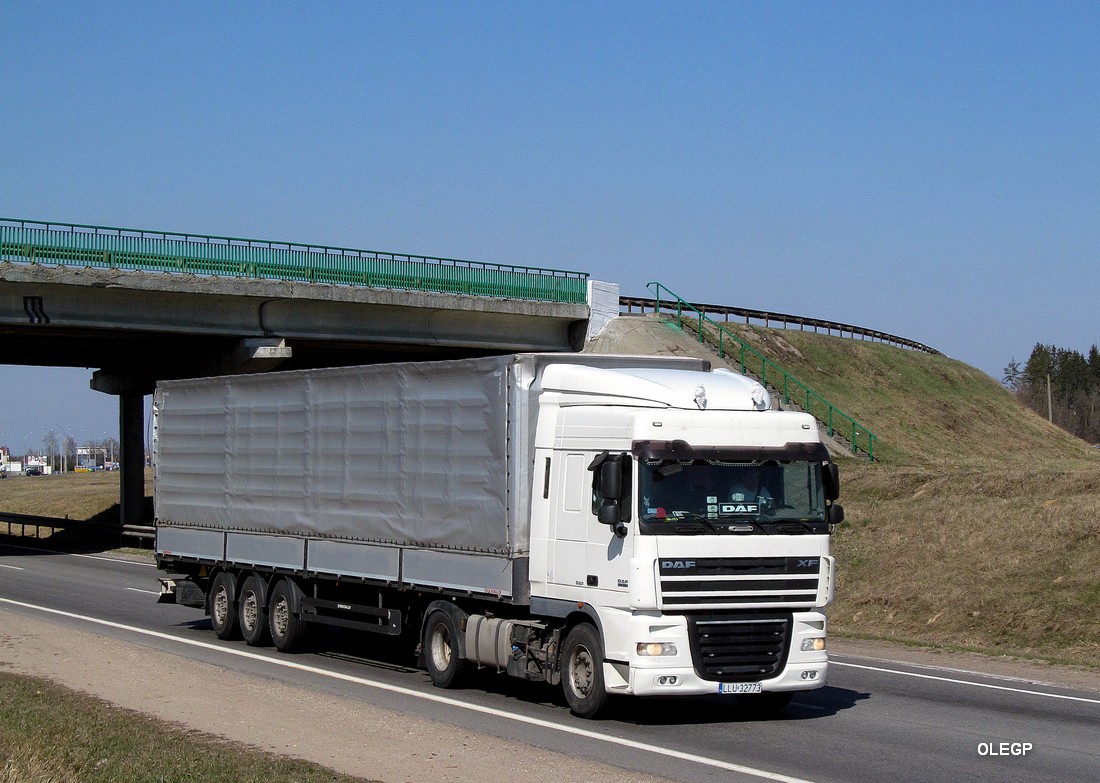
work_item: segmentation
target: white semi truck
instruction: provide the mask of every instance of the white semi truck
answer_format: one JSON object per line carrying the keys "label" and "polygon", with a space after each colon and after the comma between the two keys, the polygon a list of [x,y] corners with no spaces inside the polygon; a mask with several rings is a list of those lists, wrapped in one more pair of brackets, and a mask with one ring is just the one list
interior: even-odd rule
{"label": "white semi truck", "polygon": [[464,360],[399,363],[163,382],[154,399],[156,553],[164,578],[162,599],[206,609],[216,635],[293,651],[317,623],[406,638],[437,686],[455,687],[473,667],[487,667],[519,678],[560,684],[574,714],[594,717],[613,693],[640,696],[732,694],[768,710],[785,708],[793,693],[823,686],[827,671],[825,608],[833,598],[835,570],[828,535],[841,516],[838,473],[809,414],[773,409],[767,390],[752,380],[697,359],[571,354],[524,354]]}

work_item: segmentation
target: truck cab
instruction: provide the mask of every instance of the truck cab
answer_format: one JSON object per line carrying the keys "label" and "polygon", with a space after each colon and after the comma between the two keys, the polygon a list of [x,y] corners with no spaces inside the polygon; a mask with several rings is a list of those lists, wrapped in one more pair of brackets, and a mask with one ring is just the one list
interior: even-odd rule
{"label": "truck cab", "polygon": [[562,676],[575,713],[601,707],[605,693],[643,695],[736,694],[761,705],[785,706],[794,692],[823,686],[827,673],[825,608],[833,599],[835,564],[829,550],[829,528],[841,519],[836,468],[820,440],[815,419],[804,413],[773,410],[769,394],[759,383],[731,372],[551,365],[542,374],[535,452],[530,571],[532,608],[592,625],[602,644],[571,663],[568,637],[563,647]]}

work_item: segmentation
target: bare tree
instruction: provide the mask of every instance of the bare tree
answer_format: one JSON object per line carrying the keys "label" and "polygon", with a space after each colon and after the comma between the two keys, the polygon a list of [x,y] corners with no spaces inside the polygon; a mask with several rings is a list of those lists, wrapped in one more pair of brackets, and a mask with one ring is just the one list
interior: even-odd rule
{"label": "bare tree", "polygon": [[60,453],[58,436],[55,430],[51,430],[43,437],[43,445],[44,455],[47,459],[48,463],[51,467],[55,467],[55,459]]}

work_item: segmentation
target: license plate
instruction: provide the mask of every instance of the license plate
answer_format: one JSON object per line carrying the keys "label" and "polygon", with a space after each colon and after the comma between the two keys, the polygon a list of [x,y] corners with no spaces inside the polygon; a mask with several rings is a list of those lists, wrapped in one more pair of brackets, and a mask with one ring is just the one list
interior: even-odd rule
{"label": "license plate", "polygon": [[750,683],[719,683],[719,694],[754,694],[762,692],[762,685],[758,682]]}

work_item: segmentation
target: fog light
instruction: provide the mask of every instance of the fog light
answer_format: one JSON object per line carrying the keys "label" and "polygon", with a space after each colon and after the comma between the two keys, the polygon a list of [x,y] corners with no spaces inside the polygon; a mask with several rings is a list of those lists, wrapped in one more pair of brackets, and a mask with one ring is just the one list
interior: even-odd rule
{"label": "fog light", "polygon": [[667,656],[675,656],[677,653],[677,649],[674,643],[661,643],[652,642],[648,643],[637,643],[637,655],[646,657]]}
{"label": "fog light", "polygon": [[814,651],[818,652],[826,650],[826,640],[822,637],[804,638],[801,644],[801,651]]}
{"label": "fog light", "polygon": [[662,686],[675,686],[679,684],[679,679],[677,675],[663,675],[655,678],[655,684]]}

